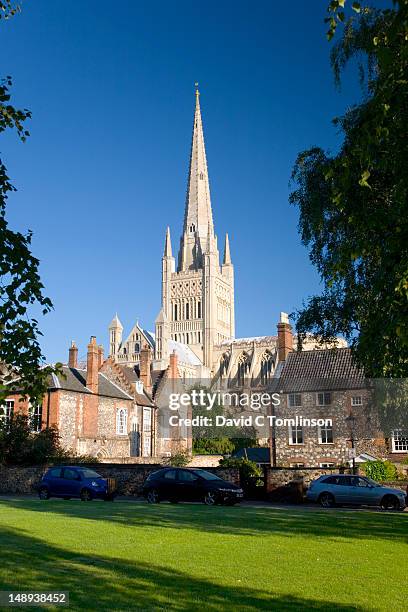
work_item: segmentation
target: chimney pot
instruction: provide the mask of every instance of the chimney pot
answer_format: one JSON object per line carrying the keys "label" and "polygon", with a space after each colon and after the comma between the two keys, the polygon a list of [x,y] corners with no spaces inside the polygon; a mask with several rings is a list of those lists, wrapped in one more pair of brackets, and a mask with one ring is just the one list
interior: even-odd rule
{"label": "chimney pot", "polygon": [[280,321],[277,326],[278,332],[278,357],[279,361],[286,361],[288,355],[293,349],[293,340],[292,327],[289,322],[289,318],[287,313],[281,312],[280,315]]}
{"label": "chimney pot", "polygon": [[78,366],[78,349],[76,345],[75,341],[71,341],[71,345],[69,349],[69,353],[68,366],[71,368],[77,368]]}
{"label": "chimney pot", "polygon": [[99,350],[97,345],[95,336],[91,336],[90,341],[88,345],[87,360],[87,369],[86,384],[89,389],[92,393],[97,394],[98,392],[99,361]]}

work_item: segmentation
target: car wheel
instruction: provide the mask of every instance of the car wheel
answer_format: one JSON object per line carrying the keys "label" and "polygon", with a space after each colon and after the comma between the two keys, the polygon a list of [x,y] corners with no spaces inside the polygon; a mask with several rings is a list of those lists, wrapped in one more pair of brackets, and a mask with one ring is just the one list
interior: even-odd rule
{"label": "car wheel", "polygon": [[210,491],[209,491],[205,493],[204,500],[203,500],[206,505],[210,506],[215,505],[216,501],[216,497],[214,492]]}
{"label": "car wheel", "polygon": [[87,502],[91,501],[93,497],[92,492],[88,489],[83,489],[80,494],[80,498],[82,502],[83,501]]}
{"label": "car wheel", "polygon": [[159,503],[159,493],[157,489],[152,489],[148,491],[147,495],[147,499],[148,503],[153,504]]}
{"label": "car wheel", "polygon": [[327,493],[322,493],[319,497],[319,502],[321,506],[325,508],[329,508],[334,507],[335,503],[335,501],[334,496],[330,493],[325,492]]}
{"label": "car wheel", "polygon": [[387,511],[394,510],[398,510],[400,506],[399,502],[396,496],[392,495],[385,495],[381,501],[381,507],[382,509]]}
{"label": "car wheel", "polygon": [[48,500],[50,496],[48,488],[44,486],[41,486],[39,490],[39,498],[42,500]]}

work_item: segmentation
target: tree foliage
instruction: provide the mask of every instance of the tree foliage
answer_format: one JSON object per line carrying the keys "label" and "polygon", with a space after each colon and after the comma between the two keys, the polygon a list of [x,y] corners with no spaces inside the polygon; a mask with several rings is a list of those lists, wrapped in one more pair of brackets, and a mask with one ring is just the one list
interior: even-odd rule
{"label": "tree foliage", "polygon": [[64,458],[65,455],[61,448],[59,435],[57,429],[52,427],[44,429],[37,433],[32,431],[30,420],[27,416],[20,414],[12,415],[10,422],[4,420],[0,420],[0,464],[15,465],[29,465],[44,464],[54,458]]}
{"label": "tree foliage", "polygon": [[[45,315],[53,307],[50,299],[44,295],[39,273],[39,261],[31,253],[32,234],[30,230],[25,234],[10,229],[6,216],[6,206],[9,195],[16,190],[10,181],[5,164],[0,157],[0,364],[6,364],[0,376],[0,403],[7,397],[12,381],[18,378],[18,387],[24,395],[28,395],[34,400],[39,400],[45,391],[49,375],[54,370],[50,367],[43,367],[43,357],[38,339],[41,334],[37,320],[30,315],[31,306],[39,307]],[[0,79],[0,134],[8,129],[16,130],[18,137],[24,142],[29,134],[24,125],[32,115],[27,109],[17,109],[10,102],[11,76]],[[0,2],[0,18],[9,18],[19,11],[19,5],[6,0]]]}
{"label": "tree foliage", "polygon": [[301,153],[296,160],[292,176],[295,186],[289,200],[300,210],[299,229],[303,243],[309,248],[311,260],[320,274],[324,288],[322,294],[311,297],[295,318],[300,342],[309,331],[327,342],[340,333],[350,342],[357,360],[370,376],[404,377],[408,375],[408,114],[407,86],[408,82],[408,0],[395,1],[390,9],[379,10],[354,4],[349,16],[345,11],[348,5],[344,0],[337,0],[329,4],[330,39],[340,23],[343,29],[342,36],[332,50],[331,61],[335,77],[338,82],[345,67],[353,58],[358,60],[364,98],[361,104],[352,108],[334,122],[343,134],[343,141],[337,155],[330,155],[317,147]]}

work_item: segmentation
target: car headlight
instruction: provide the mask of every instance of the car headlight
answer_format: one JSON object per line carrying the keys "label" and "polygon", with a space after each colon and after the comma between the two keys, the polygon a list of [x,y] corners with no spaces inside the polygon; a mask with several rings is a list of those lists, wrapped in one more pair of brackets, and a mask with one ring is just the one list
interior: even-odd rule
{"label": "car headlight", "polygon": [[100,484],[95,481],[92,481],[91,485],[95,487],[97,487],[101,486]]}

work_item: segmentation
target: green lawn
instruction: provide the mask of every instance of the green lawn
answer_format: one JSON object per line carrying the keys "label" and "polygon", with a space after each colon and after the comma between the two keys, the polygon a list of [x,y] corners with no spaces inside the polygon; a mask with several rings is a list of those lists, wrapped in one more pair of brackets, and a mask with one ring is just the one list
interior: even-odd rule
{"label": "green lawn", "polygon": [[1,549],[0,590],[66,590],[70,592],[71,609],[98,610],[255,610],[262,609],[293,610],[407,610],[408,558],[408,513],[357,512],[237,507],[230,508],[163,504],[154,507],[138,503],[17,500],[0,499],[0,543]]}

